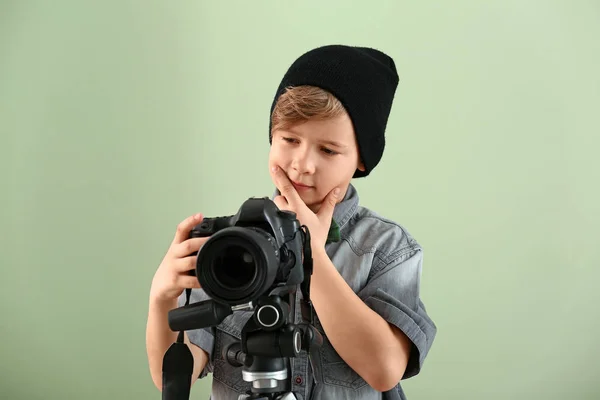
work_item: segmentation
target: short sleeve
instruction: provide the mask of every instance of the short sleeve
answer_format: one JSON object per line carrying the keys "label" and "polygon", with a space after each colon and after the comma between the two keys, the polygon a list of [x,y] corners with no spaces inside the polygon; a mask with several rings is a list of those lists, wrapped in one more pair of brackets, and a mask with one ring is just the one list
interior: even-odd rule
{"label": "short sleeve", "polygon": [[420,372],[437,332],[436,326],[427,313],[424,305],[420,297],[420,282],[422,269],[423,253],[421,248],[414,247],[403,250],[374,265],[367,283],[358,295],[368,306],[380,315],[387,321],[400,329],[409,339],[412,343],[411,353],[405,373],[402,379],[406,379],[415,376]]}
{"label": "short sleeve", "polygon": [[[204,378],[209,373],[213,371],[213,358],[214,338],[215,334],[213,328],[204,328],[200,329],[185,331],[191,343],[201,348],[208,354],[209,358],[207,364],[200,374],[199,379]],[[189,304],[195,303],[209,299],[208,295],[201,289],[192,289]],[[178,299],[178,307],[185,305],[186,297],[186,292],[185,290]]]}

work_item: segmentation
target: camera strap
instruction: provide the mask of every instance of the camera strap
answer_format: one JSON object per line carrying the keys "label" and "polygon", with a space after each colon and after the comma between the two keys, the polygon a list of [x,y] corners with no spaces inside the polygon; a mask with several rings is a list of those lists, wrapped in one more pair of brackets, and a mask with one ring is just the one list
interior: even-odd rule
{"label": "camera strap", "polygon": [[[304,253],[304,275],[305,279],[301,285],[301,289],[303,297],[301,304],[301,310],[303,319],[312,325],[314,324],[314,310],[312,306],[312,302],[310,299],[310,284],[313,271],[313,263],[310,232],[307,226],[301,225],[304,230],[304,241],[303,245]],[[338,242],[340,239],[340,228],[333,218],[327,238],[326,243]]]}
{"label": "camera strap", "polygon": [[[302,295],[302,301],[300,302],[301,312],[304,321],[308,323],[310,328],[316,331],[316,327],[314,325],[315,314],[311,299],[310,298],[310,286],[313,269],[313,263],[312,252],[310,242],[310,233],[307,227],[303,225],[302,227],[305,228],[304,242],[304,258],[303,262],[304,270],[304,280],[301,284],[300,287]],[[312,374],[313,384],[318,384],[322,376],[322,370],[319,360],[318,349],[314,346],[309,346],[308,353],[308,359],[313,372]],[[312,334],[308,341],[313,339]]]}
{"label": "camera strap", "polygon": [[301,310],[303,319],[311,325],[314,325],[314,312],[311,299],[310,301],[310,284],[313,271],[313,263],[311,245],[310,232],[307,226],[303,225],[304,231],[303,255],[304,281],[301,283],[300,288],[302,293]]}
{"label": "camera strap", "polygon": [[[176,340],[165,353],[163,358],[162,375],[162,400],[188,400],[190,395],[191,387],[191,380],[193,372],[194,362],[193,356],[190,349],[184,341],[184,331],[180,331]],[[189,304],[191,293],[191,289],[186,289],[186,300],[185,305]]]}

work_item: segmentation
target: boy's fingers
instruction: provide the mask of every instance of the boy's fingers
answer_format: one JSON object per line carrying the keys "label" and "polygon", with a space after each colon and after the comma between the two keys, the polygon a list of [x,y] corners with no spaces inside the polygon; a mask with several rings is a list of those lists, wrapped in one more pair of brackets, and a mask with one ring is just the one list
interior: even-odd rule
{"label": "boy's fingers", "polygon": [[281,193],[281,195],[285,197],[290,205],[294,208],[301,200],[292,183],[281,169],[275,165],[271,169],[271,173],[272,173],[277,187]]}
{"label": "boy's fingers", "polygon": [[288,202],[287,201],[284,196],[280,195],[281,196],[276,196],[273,200],[273,201],[280,210],[288,210],[289,206]]}
{"label": "boy's fingers", "polygon": [[177,244],[181,243],[189,238],[189,234],[193,227],[201,222],[203,218],[202,214],[198,213],[187,218],[180,223],[177,227],[175,235],[172,243]]}
{"label": "boy's fingers", "polygon": [[209,237],[205,237],[201,238],[194,238],[188,239],[181,243],[179,243],[173,246],[172,254],[177,258],[182,258],[187,257],[198,251],[204,244],[208,241]]}
{"label": "boy's fingers", "polygon": [[178,277],[178,282],[179,286],[185,288],[197,288],[197,289],[201,288],[201,286],[198,280],[195,276],[191,276],[183,275]]}
{"label": "boy's fingers", "polygon": [[176,272],[183,273],[191,270],[195,270],[196,266],[197,258],[196,256],[190,256],[188,257],[176,259],[173,263],[173,267]]}
{"label": "boy's fingers", "polygon": [[329,222],[331,220],[338,198],[340,192],[338,188],[333,189],[325,198],[317,214],[320,219],[325,222]]}

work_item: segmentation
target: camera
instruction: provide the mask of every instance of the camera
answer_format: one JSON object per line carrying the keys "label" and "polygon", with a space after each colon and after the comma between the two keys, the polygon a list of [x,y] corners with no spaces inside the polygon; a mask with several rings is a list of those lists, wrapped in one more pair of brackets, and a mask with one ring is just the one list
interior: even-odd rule
{"label": "camera", "polygon": [[[165,355],[163,361],[164,399],[189,399],[189,379],[193,365],[189,350],[183,344],[183,331],[217,326],[229,315],[236,311],[253,310],[253,315],[241,329],[241,340],[221,350],[221,356],[230,364],[241,369],[243,380],[252,384],[246,395],[239,396],[241,400],[267,399],[286,400],[296,398],[291,389],[290,357],[297,357],[303,349],[310,353],[322,345],[322,336],[314,326],[314,312],[310,298],[310,281],[313,269],[309,229],[300,223],[294,212],[279,209],[268,197],[254,198],[246,200],[235,215],[206,218],[191,230],[189,237],[210,237],[197,253],[196,266],[190,273],[196,276],[202,288],[210,299],[189,305],[191,289],[186,289],[187,300],[184,306],[168,311],[168,322],[171,330],[180,332],[177,341]],[[296,324],[290,322],[290,309],[299,288],[301,292],[300,304],[303,322]]]}
{"label": "camera", "polygon": [[278,289],[290,289],[304,281],[304,274],[302,264],[304,245],[304,234],[294,212],[278,209],[274,202],[267,198],[250,198],[244,202],[235,215],[205,219],[191,230],[190,237],[210,237],[198,254],[195,273],[203,289],[214,301],[231,306],[235,306],[255,301],[261,296]]}

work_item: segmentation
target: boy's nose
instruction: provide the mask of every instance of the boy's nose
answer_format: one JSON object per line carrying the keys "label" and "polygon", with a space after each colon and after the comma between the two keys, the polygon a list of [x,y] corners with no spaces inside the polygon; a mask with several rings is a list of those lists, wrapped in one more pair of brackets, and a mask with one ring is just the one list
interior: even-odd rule
{"label": "boy's nose", "polygon": [[310,155],[309,152],[297,152],[294,156],[292,163],[293,168],[300,174],[311,174],[315,172],[315,164]]}

